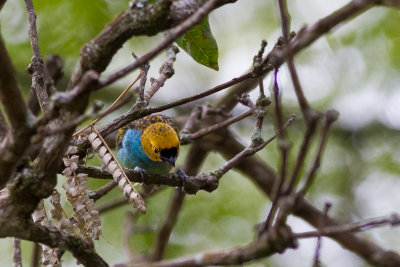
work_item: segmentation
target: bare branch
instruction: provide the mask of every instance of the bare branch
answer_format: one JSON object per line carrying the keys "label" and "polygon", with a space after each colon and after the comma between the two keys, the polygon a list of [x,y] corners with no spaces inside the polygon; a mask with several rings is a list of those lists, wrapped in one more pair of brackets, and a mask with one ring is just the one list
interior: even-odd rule
{"label": "bare branch", "polygon": [[265,235],[245,246],[241,246],[230,249],[211,252],[205,252],[195,255],[158,262],[150,263],[140,263],[139,265],[134,263],[127,264],[121,266],[130,267],[136,267],[140,266],[149,267],[177,267],[223,265],[241,265],[245,263],[272,255],[276,253],[281,253],[288,248],[297,248],[297,243],[291,237],[291,232],[289,228],[286,227],[279,229],[276,236],[272,237]]}
{"label": "bare branch", "polygon": [[250,78],[252,74],[248,73],[241,76],[233,79],[225,83],[219,85],[204,92],[190,97],[184,98],[168,104],[153,108],[149,108],[142,110],[131,110],[126,113],[112,122],[100,128],[99,131],[102,135],[102,136],[106,136],[111,133],[122,127],[132,121],[150,114],[160,112],[175,107],[180,106],[193,101],[200,99],[213,94]]}
{"label": "bare branch", "polygon": [[271,207],[266,219],[266,223],[265,225],[267,231],[273,223],[276,212],[278,208],[278,202],[280,197],[282,193],[282,188],[286,180],[287,163],[288,157],[288,153],[290,145],[285,136],[284,131],[282,117],[282,111],[280,101],[280,91],[278,83],[277,78],[278,69],[275,69],[274,76],[274,80],[273,93],[274,99],[273,103],[275,112],[276,128],[279,133],[278,138],[279,138],[278,145],[280,151],[281,157],[279,179],[275,183],[272,193],[272,202]]}
{"label": "bare branch", "polygon": [[114,209],[124,205],[131,204],[128,200],[128,199],[124,197],[113,201],[108,202],[97,208],[97,211],[98,209],[100,215],[104,214],[106,212]]}
{"label": "bare branch", "polygon": [[287,194],[291,193],[296,184],[300,171],[300,170],[303,165],[304,164],[307,153],[309,150],[316,128],[319,117],[316,113],[312,120],[310,119],[299,151],[296,157],[296,162],[293,170],[289,180],[288,180],[286,188],[284,189],[284,193]]}
{"label": "bare branch", "polygon": [[158,79],[150,79],[151,83],[151,88],[147,91],[145,96],[144,99],[147,105],[156,92],[163,86],[164,86],[165,81],[169,78],[174,74],[174,71],[173,64],[176,59],[176,55],[179,51],[179,50],[175,45],[171,45],[167,50],[166,55],[167,53],[167,59],[160,69],[160,75]]}
{"label": "bare branch", "polygon": [[[363,231],[374,228],[389,225],[394,226],[398,226],[400,223],[400,216],[397,214],[393,214],[385,218],[368,220],[367,222],[360,222],[347,224],[343,224],[335,226],[327,226],[322,228],[317,231],[313,231],[300,233],[295,233],[292,235],[296,238],[312,238],[320,236],[326,236],[331,237],[339,234],[343,234]],[[397,255],[396,259],[400,259],[400,256]],[[386,266],[385,264],[381,266]]]}
{"label": "bare branch", "polygon": [[35,131],[31,128],[33,117],[29,111],[16,80],[14,70],[6,48],[0,36],[0,98],[9,121],[10,128],[6,138],[0,143],[0,171],[1,175],[0,180],[0,188],[3,188],[9,179],[17,164],[29,145],[31,137]]}
{"label": "bare branch", "polygon": [[113,180],[109,182],[95,191],[93,191],[89,193],[89,197],[95,201],[99,199],[105,195],[110,191],[117,186],[117,183]]}
{"label": "bare branch", "polygon": [[254,110],[251,109],[241,114],[224,121],[202,129],[196,132],[191,134],[189,133],[182,134],[182,130],[181,132],[180,137],[181,146],[182,145],[188,144],[209,134],[215,131],[219,130],[239,121],[253,114]]}
{"label": "bare branch", "polygon": [[[296,69],[294,63],[293,54],[291,50],[287,50],[287,61],[290,73],[294,87],[297,98],[302,112],[305,119],[308,120],[308,112],[310,109],[309,103],[305,97],[302,89],[300,84]],[[289,43],[290,39],[289,40],[290,24],[290,16],[288,12],[286,0],[278,0],[279,6],[279,11],[281,19],[281,25],[284,43],[284,47]]]}
{"label": "bare branch", "polygon": [[[51,227],[46,227],[39,225],[20,222],[20,225],[13,225],[8,224],[0,235],[4,237],[11,234],[20,238],[41,243],[52,247],[56,247],[70,251],[74,256],[77,259],[86,266],[109,266],[95,251],[93,245],[86,242],[74,235],[70,235]],[[8,227],[9,233],[4,233],[3,231],[7,229]]]}
{"label": "bare branch", "polygon": [[143,65],[140,68],[141,72],[139,88],[138,87],[137,94],[136,105],[141,106],[139,107],[144,107],[145,102],[144,97],[145,85],[147,81],[147,76],[150,66],[148,63]]}
{"label": "bare branch", "polygon": [[215,8],[218,1],[216,0],[209,0],[202,6],[197,9],[191,16],[186,19],[178,26],[159,44],[155,48],[138,59],[133,63],[112,74],[102,81],[100,86],[104,87],[110,84],[123,77],[130,72],[147,62],[151,59],[169,46],[185,32],[189,29],[194,25],[198,23],[210,12]]}
{"label": "bare branch", "polygon": [[[400,265],[400,256],[394,252],[386,250],[367,239],[361,236],[350,233],[330,235],[330,237],[335,240],[345,248],[358,255],[374,266],[388,266],[395,267]],[[262,192],[271,197],[272,188],[277,178],[277,174],[266,164],[258,158],[253,156],[244,159],[236,165],[237,169],[246,175],[256,183]],[[302,218],[316,228],[320,225],[322,220],[325,227],[334,227],[342,225],[342,223],[327,216],[324,218],[323,212],[320,211],[303,198],[293,212],[294,215]],[[244,146],[234,138],[232,134],[228,131],[224,136],[226,142],[217,145],[216,148],[225,158],[230,158],[244,150]]]}
{"label": "bare branch", "polygon": [[[319,236],[317,238],[317,243],[315,251],[313,263],[312,267],[322,267],[321,263],[320,262],[320,254],[322,243],[322,238],[323,237]],[[325,203],[323,213],[325,217],[327,216],[331,205],[330,203]],[[323,228],[323,221],[322,221],[319,227],[319,229]]]}
{"label": "bare branch", "polygon": [[307,176],[304,184],[303,187],[299,190],[298,195],[300,197],[304,197],[305,194],[311,185],[315,174],[318,169],[320,165],[320,163],[324,149],[327,140],[329,129],[332,123],[336,121],[339,115],[338,111],[332,110],[328,110],[325,114],[325,119],[320,141],[318,148],[318,150],[313,162],[312,166]]}
{"label": "bare branch", "polygon": [[14,238],[13,241],[13,266],[16,267],[22,267],[21,250],[21,243],[20,239],[16,238]]}
{"label": "bare branch", "polygon": [[235,99],[235,95],[240,95],[253,89],[258,85],[258,80],[257,76],[265,76],[272,70],[281,66],[285,61],[287,53],[286,50],[292,51],[293,56],[305,48],[338,25],[355,16],[361,14],[366,11],[375,3],[374,0],[353,0],[348,4],[329,15],[321,19],[314,24],[310,26],[302,28],[297,34],[295,38],[290,42],[288,46],[282,50],[280,47],[276,47],[267,55],[263,61],[263,64],[265,68],[263,73],[254,76],[257,77],[250,78],[234,87],[223,97],[218,100],[214,103],[214,106],[225,106],[227,111],[231,110],[237,103],[237,99]]}
{"label": "bare branch", "polygon": [[32,74],[32,88],[36,93],[37,98],[39,102],[41,109],[45,112],[49,110],[49,99],[45,85],[45,68],[39,47],[36,26],[36,15],[34,11],[32,0],[25,0],[27,10],[29,19],[29,36],[33,54],[32,61],[28,68],[28,72]]}
{"label": "bare branch", "polygon": [[12,63],[5,46],[0,35],[0,98],[7,116],[11,127],[17,130],[26,126],[28,117],[28,111],[27,106],[24,100],[20,89],[17,82],[14,69]]}

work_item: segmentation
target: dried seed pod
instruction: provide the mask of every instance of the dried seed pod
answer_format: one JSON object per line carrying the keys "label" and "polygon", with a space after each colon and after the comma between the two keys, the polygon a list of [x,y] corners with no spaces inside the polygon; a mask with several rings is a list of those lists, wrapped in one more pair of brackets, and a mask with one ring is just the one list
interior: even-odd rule
{"label": "dried seed pod", "polygon": [[92,127],[92,132],[88,138],[94,150],[96,151],[103,162],[104,169],[108,171],[112,175],[114,180],[117,182],[120,189],[123,193],[134,205],[141,213],[145,213],[146,210],[144,201],[133,186],[115,157],[111,151],[105,143],[103,139],[94,127]]}

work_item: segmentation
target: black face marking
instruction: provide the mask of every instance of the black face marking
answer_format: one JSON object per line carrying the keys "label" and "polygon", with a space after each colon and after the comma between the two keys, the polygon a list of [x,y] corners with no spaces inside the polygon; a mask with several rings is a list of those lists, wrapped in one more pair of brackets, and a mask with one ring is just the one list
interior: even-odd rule
{"label": "black face marking", "polygon": [[176,147],[172,147],[174,148],[166,149],[161,150],[160,155],[161,153],[161,157],[167,158],[176,157],[177,155],[177,149]]}
{"label": "black face marking", "polygon": [[173,166],[175,166],[175,162],[177,157],[178,150],[177,147],[172,147],[174,148],[165,149],[161,150],[160,155],[160,157],[162,161],[170,163]]}

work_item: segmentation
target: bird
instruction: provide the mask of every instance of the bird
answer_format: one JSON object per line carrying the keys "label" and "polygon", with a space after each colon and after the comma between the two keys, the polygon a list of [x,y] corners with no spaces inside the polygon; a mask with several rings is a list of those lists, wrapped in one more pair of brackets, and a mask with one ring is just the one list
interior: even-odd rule
{"label": "bird", "polygon": [[126,126],[119,129],[116,140],[117,148],[117,157],[119,161],[124,167],[139,170],[143,178],[143,171],[155,174],[167,174],[174,166],[180,150],[180,143],[177,128],[170,117],[159,114],[147,116],[132,122]]}

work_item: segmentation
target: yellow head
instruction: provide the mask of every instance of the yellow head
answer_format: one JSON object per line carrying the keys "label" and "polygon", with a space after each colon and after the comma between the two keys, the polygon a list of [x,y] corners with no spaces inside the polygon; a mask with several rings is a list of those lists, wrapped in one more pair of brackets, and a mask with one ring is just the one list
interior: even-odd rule
{"label": "yellow head", "polygon": [[143,130],[141,137],[142,147],[144,151],[149,157],[151,160],[161,162],[167,162],[174,166],[175,166],[175,162],[179,152],[179,139],[177,134],[173,128],[167,124],[162,122],[158,122],[150,125]]}

